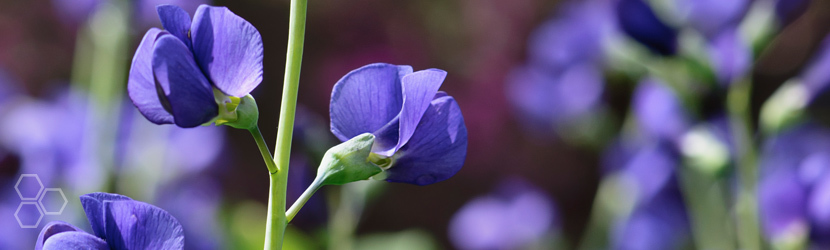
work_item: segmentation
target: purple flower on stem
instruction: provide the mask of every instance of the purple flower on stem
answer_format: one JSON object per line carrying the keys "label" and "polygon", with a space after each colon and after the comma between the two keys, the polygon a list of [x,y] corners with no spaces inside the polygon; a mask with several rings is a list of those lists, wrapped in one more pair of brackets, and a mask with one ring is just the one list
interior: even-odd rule
{"label": "purple flower on stem", "polygon": [[184,245],[183,229],[177,220],[165,211],[159,208],[143,202],[135,201],[123,195],[104,193],[91,193],[80,197],[85,212],[93,230],[92,235],[70,224],[59,221],[51,222],[43,228],[38,238],[35,250],[45,249],[182,249]]}
{"label": "purple flower on stem", "polygon": [[671,27],[662,22],[647,3],[642,0],[618,0],[616,7],[616,12],[620,28],[628,35],[635,40],[657,53],[663,55],[672,55],[676,53],[677,47],[677,31]]}
{"label": "purple flower on stem", "polygon": [[385,170],[387,181],[426,185],[444,180],[454,175],[462,166],[466,156],[467,140],[467,130],[460,110],[454,98],[438,90],[446,76],[446,72],[438,69],[430,69],[414,72],[410,66],[378,63],[364,66],[349,73],[339,80],[333,88],[330,106],[331,132],[343,142],[364,133],[372,133],[375,137],[370,160]]}
{"label": "purple flower on stem", "polygon": [[134,104],[147,119],[156,124],[175,124],[181,127],[194,127],[211,121],[218,117],[222,119],[237,119],[236,107],[262,80],[262,71],[263,49],[261,36],[255,27],[226,8],[200,5],[191,21],[190,15],[180,8],[170,5],[162,5],[157,8],[164,30],[152,28],[146,33],[133,58],[128,85],[129,95]]}

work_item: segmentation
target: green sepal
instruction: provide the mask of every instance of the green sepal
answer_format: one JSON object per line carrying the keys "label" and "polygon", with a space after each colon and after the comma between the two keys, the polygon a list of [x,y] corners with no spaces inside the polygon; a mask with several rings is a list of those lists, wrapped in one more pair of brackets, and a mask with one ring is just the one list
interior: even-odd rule
{"label": "green sepal", "polygon": [[317,173],[316,179],[321,181],[322,185],[339,185],[362,180],[366,180],[382,172],[381,168],[370,161],[369,158],[375,137],[370,133],[364,133],[331,148],[324,155]]}
{"label": "green sepal", "polygon": [[241,98],[231,96],[227,96],[224,102],[217,101],[219,108],[219,114],[214,121],[216,125],[225,125],[240,129],[252,129],[257,126],[258,118],[258,107],[254,98],[249,94]]}

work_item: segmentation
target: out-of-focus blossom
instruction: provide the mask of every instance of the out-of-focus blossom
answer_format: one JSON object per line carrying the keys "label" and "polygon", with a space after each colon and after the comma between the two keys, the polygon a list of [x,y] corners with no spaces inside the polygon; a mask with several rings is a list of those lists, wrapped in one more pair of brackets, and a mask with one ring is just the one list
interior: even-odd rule
{"label": "out-of-focus blossom", "polygon": [[681,11],[684,16],[684,20],[688,25],[697,30],[707,37],[714,37],[722,33],[724,30],[736,27],[740,23],[748,8],[751,1],[745,0],[683,0],[677,2]]}
{"label": "out-of-focus blossom", "polygon": [[659,139],[674,142],[687,131],[690,125],[688,114],[681,102],[673,90],[660,81],[654,78],[647,78],[641,82],[635,91],[633,99],[633,110],[637,118],[638,124],[641,132],[651,139]]}
{"label": "out-of-focus blossom", "polygon": [[780,169],[766,176],[759,184],[759,205],[765,234],[774,241],[779,240],[783,240],[806,233],[809,227],[806,214],[807,188],[799,182],[798,176],[793,169]]}
{"label": "out-of-focus blossom", "polygon": [[507,79],[507,98],[518,110],[522,118],[528,120],[527,125],[546,131],[558,125],[583,118],[588,114],[595,111],[601,105],[604,83],[601,67],[605,57],[605,42],[615,35],[613,14],[608,1],[582,1],[580,2],[567,2],[553,18],[545,22],[533,32],[530,38],[527,63],[512,70]]}
{"label": "out-of-focus blossom", "polygon": [[812,0],[777,0],[775,6],[775,11],[776,15],[780,21],[784,25],[789,24],[800,16],[805,12],[811,1]]}
{"label": "out-of-focus blossom", "polygon": [[616,3],[616,13],[619,26],[627,35],[656,53],[663,55],[672,55],[676,53],[678,32],[673,28],[661,21],[648,4],[642,0],[618,0]]}
{"label": "out-of-focus blossom", "polygon": [[520,249],[524,246],[540,241],[547,234],[558,227],[558,217],[556,208],[552,200],[540,190],[518,179],[512,179],[502,183],[494,193],[471,200],[454,215],[450,223],[449,230],[450,238],[456,248],[463,249]]}
{"label": "out-of-focus blossom", "polygon": [[189,14],[179,7],[167,5],[157,7],[164,29],[152,28],[146,33],[133,58],[128,85],[129,95],[134,104],[147,119],[156,124],[175,124],[180,127],[190,128],[209,122],[218,116],[237,118],[236,107],[247,99],[242,99],[262,82],[262,71],[263,49],[261,36],[255,27],[226,8],[201,5],[196,12],[192,22]]}
{"label": "out-of-focus blossom", "polygon": [[830,36],[825,37],[815,54],[807,64],[807,65],[800,74],[801,79],[803,83],[807,88],[811,99],[815,98],[827,90],[828,86],[830,86],[830,71],[826,70],[830,67]]}
{"label": "out-of-focus blossom", "polygon": [[710,58],[713,69],[719,83],[724,86],[738,80],[746,74],[752,63],[752,56],[751,51],[747,43],[741,39],[739,31],[733,28],[719,33],[713,40],[709,42],[710,50]]}
{"label": "out-of-focus blossom", "polygon": [[667,143],[635,141],[619,141],[607,149],[603,161],[605,171],[609,174],[618,174],[628,182],[634,185],[635,190],[632,190],[631,196],[636,199],[637,203],[643,203],[648,202],[666,189],[676,184],[675,174],[677,169],[680,165],[678,153]]}
{"label": "out-of-focus blossom", "polygon": [[528,119],[532,123],[549,130],[554,125],[577,119],[593,111],[601,104],[604,87],[601,70],[589,64],[584,64],[571,67],[558,74],[544,71],[536,67],[528,66],[515,68],[508,78],[508,97],[524,118]]}
{"label": "out-of-focus blossom", "polygon": [[188,239],[186,249],[218,249],[223,248],[225,232],[219,221],[220,214],[219,212],[222,193],[218,184],[209,178],[201,177],[194,178],[181,178],[176,182],[161,188],[156,203],[160,206],[168,208],[167,212],[178,220],[185,230],[183,236]]}
{"label": "out-of-focus blossom", "polygon": [[372,133],[375,137],[371,153],[380,160],[374,162],[386,171],[388,182],[400,182],[421,185],[426,185],[445,180],[454,175],[462,166],[466,156],[467,142],[467,130],[460,110],[454,98],[439,90],[446,76],[446,72],[438,69],[430,69],[414,72],[410,66],[405,66],[377,63],[364,66],[347,74],[334,85],[330,105],[331,131],[339,139],[344,142],[364,133]]}
{"label": "out-of-focus blossom", "polygon": [[[293,204],[312,183],[315,177],[314,169],[310,164],[309,159],[302,155],[292,155],[291,160],[291,167],[289,173],[286,198],[287,204]],[[311,197],[305,204],[302,209],[303,213],[298,213],[296,217],[292,219],[291,224],[307,230],[312,230],[326,223],[328,216],[328,209],[327,209],[324,196],[317,195]]]}
{"label": "out-of-focus blossom", "polygon": [[81,196],[81,202],[94,233],[90,234],[70,224],[59,221],[51,222],[42,229],[36,244],[35,250],[48,249],[184,249],[184,237],[182,227],[175,218],[162,209],[146,203],[133,200],[125,196],[106,193],[92,193]]}
{"label": "out-of-focus blossom", "polygon": [[581,2],[568,2],[556,13],[557,15],[541,24],[531,35],[529,39],[528,50],[529,64],[536,66],[541,70],[556,74],[572,65],[579,65],[584,63],[595,64],[600,62],[604,57],[604,44],[609,37],[613,35],[613,17],[610,7],[606,1],[583,1]]}
{"label": "out-of-focus blossom", "polygon": [[808,124],[795,127],[769,139],[764,146],[761,162],[761,180],[759,184],[759,196],[761,220],[765,234],[775,242],[784,242],[802,238],[810,240],[813,246],[830,243],[830,226],[826,206],[830,195],[827,190],[827,182],[830,164],[830,131],[812,125]]}
{"label": "out-of-focus blossom", "polygon": [[612,232],[612,249],[627,250],[643,250],[678,249],[684,244],[687,239],[689,231],[689,224],[683,204],[680,198],[679,192],[675,188],[674,193],[670,192],[662,195],[657,199],[651,201],[638,207],[626,218],[618,222],[615,226]]}

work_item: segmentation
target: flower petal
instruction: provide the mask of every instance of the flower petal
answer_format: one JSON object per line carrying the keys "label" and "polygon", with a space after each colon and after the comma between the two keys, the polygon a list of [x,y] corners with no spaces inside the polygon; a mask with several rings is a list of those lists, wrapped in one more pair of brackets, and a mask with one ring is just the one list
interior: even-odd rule
{"label": "flower petal", "polygon": [[209,121],[218,115],[218,107],[214,99],[211,85],[197,65],[189,49],[178,39],[171,35],[163,35],[156,41],[153,60],[153,67],[156,79],[168,101],[170,110],[173,115],[176,125],[187,128],[198,126]]}
{"label": "flower petal", "polygon": [[202,4],[196,11],[191,28],[194,53],[199,65],[215,86],[226,94],[238,97],[242,97],[246,95],[259,85],[262,80],[263,68],[262,64],[263,58],[263,46],[261,36],[257,29],[247,21],[235,14],[225,7],[214,7]]}
{"label": "flower petal", "polygon": [[173,117],[169,112],[164,109],[155,86],[152,63],[153,57],[153,51],[156,39],[163,32],[157,28],[151,28],[144,36],[133,58],[129,74],[128,85],[128,94],[133,103],[141,113],[144,116],[150,121],[157,124],[168,124],[173,123]]}
{"label": "flower petal", "polygon": [[105,203],[106,225],[107,241],[113,249],[182,249],[184,245],[183,229],[177,220],[164,210],[149,204],[142,202],[129,200],[131,201],[113,201]]}
{"label": "flower petal", "polygon": [[677,31],[671,27],[662,22],[649,5],[643,0],[621,0],[617,2],[616,11],[618,22],[623,31],[632,38],[647,47],[654,52],[664,55],[674,55],[677,50]]}
{"label": "flower petal", "polygon": [[447,75],[447,72],[439,69],[428,69],[405,75],[401,80],[403,92],[403,101],[402,108],[400,112],[399,121],[400,122],[397,143],[393,148],[384,149],[387,151],[380,154],[390,156],[409,141],[416,129],[425,112],[430,106],[430,104]]}
{"label": "flower petal", "polygon": [[35,250],[39,250],[43,249],[43,245],[47,239],[56,234],[66,232],[71,232],[75,231],[82,232],[84,231],[68,223],[61,221],[52,221],[43,227],[39,235],[36,243]]}
{"label": "flower petal", "polygon": [[400,113],[403,101],[401,82],[401,77],[412,72],[412,68],[408,66],[399,66],[381,63],[367,65],[352,71],[339,80],[334,86],[330,104],[331,132],[341,140],[345,141],[363,133],[374,133],[395,119]]}
{"label": "flower petal", "polygon": [[104,202],[107,201],[132,200],[129,197],[117,194],[105,193],[100,192],[96,193],[91,193],[80,196],[80,200],[85,213],[89,221],[95,235],[100,238],[106,239],[104,208]]}
{"label": "flower petal", "polygon": [[386,180],[390,182],[401,182],[419,185],[426,185],[445,180],[454,175],[462,166],[466,157],[467,145],[467,130],[460,109],[454,99],[448,95],[433,100],[420,122],[415,132],[407,144],[402,147],[398,153],[402,155],[395,162],[391,168],[387,170],[388,175]]}
{"label": "flower petal", "polygon": [[78,232],[72,231],[74,232],[65,232],[53,235],[54,236],[48,238],[43,245],[43,249],[93,249],[108,250],[110,248],[105,241],[95,236],[82,231]]}
{"label": "flower petal", "polygon": [[192,47],[190,39],[188,35],[191,25],[191,19],[188,13],[181,8],[175,5],[163,4],[165,5],[158,5],[156,9],[162,25],[165,30],[181,40],[188,47]]}

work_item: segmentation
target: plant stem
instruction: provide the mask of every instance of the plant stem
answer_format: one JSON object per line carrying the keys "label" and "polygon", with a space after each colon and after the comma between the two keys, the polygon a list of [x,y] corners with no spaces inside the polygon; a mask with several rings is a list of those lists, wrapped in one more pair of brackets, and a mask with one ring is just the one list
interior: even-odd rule
{"label": "plant stem", "polygon": [[301,195],[291,206],[286,213],[287,222],[293,221],[292,220],[296,215],[299,211],[316,191],[322,186],[322,180],[323,179],[319,178],[314,180],[314,181]]}
{"label": "plant stem", "polygon": [[755,145],[751,135],[750,117],[749,110],[751,87],[749,78],[734,83],[729,89],[727,100],[727,108],[729,112],[730,126],[737,149],[737,169],[740,183],[736,203],[734,207],[737,218],[737,234],[740,249],[761,249],[761,240],[759,227],[756,188],[758,175],[757,168]]}
{"label": "plant stem", "polygon": [[286,226],[288,221],[285,215],[286,207],[286,194],[291,144],[295,115],[304,40],[307,4],[307,0],[291,0],[290,10],[288,44],[287,48],[285,73],[282,98],[275,153],[277,172],[270,174],[269,200],[264,249],[281,249]]}
{"label": "plant stem", "polygon": [[249,130],[249,131],[255,139],[256,143],[270,174],[275,174],[277,171],[277,167],[275,163],[271,154],[270,150],[264,140],[264,138],[258,126],[255,127]]}

